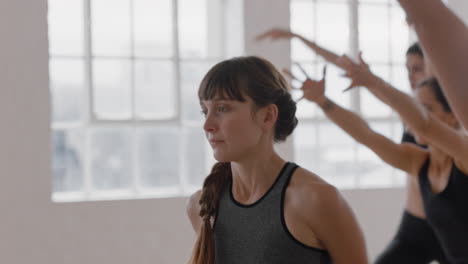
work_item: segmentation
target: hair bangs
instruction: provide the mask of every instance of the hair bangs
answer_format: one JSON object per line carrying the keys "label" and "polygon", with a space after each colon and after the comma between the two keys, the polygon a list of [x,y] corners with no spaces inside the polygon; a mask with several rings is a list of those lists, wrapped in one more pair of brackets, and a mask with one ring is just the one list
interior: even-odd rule
{"label": "hair bangs", "polygon": [[240,68],[236,69],[230,65],[226,64],[222,65],[218,64],[209,71],[204,78],[201,83],[198,92],[199,100],[235,100],[243,102],[246,100],[243,94],[245,93],[247,82],[240,71]]}

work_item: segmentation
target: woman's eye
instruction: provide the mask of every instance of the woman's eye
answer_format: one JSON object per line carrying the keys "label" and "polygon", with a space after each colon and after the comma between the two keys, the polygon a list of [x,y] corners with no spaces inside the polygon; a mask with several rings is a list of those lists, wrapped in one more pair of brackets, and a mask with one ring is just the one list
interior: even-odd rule
{"label": "woman's eye", "polygon": [[226,112],[228,110],[226,106],[218,106],[218,111],[221,112]]}

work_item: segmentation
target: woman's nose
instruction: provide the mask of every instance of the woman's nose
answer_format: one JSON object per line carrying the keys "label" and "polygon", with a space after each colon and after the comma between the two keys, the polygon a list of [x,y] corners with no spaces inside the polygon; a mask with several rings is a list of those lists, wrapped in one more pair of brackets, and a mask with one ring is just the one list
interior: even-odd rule
{"label": "woman's nose", "polygon": [[216,131],[216,123],[215,118],[212,114],[208,113],[206,116],[205,121],[203,127],[203,129],[207,132],[212,132]]}

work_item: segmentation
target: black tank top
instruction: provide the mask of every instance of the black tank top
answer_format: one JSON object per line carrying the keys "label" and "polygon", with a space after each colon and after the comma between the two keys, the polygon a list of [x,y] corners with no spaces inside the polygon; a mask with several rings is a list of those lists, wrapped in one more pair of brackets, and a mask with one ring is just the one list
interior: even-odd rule
{"label": "black tank top", "polygon": [[448,183],[445,189],[441,192],[436,194],[432,192],[431,186],[428,175],[428,170],[430,162],[429,157],[419,172],[419,180],[420,188],[427,217],[427,220],[432,227],[437,237],[441,243],[445,253],[452,264],[468,264],[468,177],[453,164],[449,177]]}
{"label": "black tank top", "polygon": [[282,169],[274,183],[262,198],[250,205],[243,205],[234,200],[232,193],[232,179],[223,192],[219,202],[218,211],[214,225],[215,248],[216,264],[222,264],[325,264],[332,263],[327,251],[310,247],[296,240],[288,230],[285,223],[284,214],[284,196],[291,177],[298,165],[288,162]]}
{"label": "black tank top", "polygon": [[423,148],[427,148],[427,146],[425,145],[418,144],[413,134],[406,130],[404,130],[401,141],[403,143],[410,143],[414,144]]}

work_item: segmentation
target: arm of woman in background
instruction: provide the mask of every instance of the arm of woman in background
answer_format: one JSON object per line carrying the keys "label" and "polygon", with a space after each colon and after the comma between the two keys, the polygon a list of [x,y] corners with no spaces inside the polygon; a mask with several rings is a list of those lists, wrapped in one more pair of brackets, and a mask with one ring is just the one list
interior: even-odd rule
{"label": "arm of woman in background", "polygon": [[340,56],[331,51],[324,48],[298,34],[292,32],[287,30],[279,29],[275,28],[260,34],[256,38],[256,40],[259,41],[269,38],[273,40],[282,39],[291,39],[296,38],[300,40],[307,46],[311,49],[318,55],[322,57],[327,61],[341,68],[339,64],[339,60]]}
{"label": "arm of woman in background", "polygon": [[359,86],[363,86],[367,87],[369,91],[379,99],[392,108],[398,113],[404,122],[417,136],[422,137],[427,140],[429,144],[437,147],[452,157],[464,168],[468,168],[468,160],[465,159],[468,155],[468,138],[463,130],[460,131],[450,126],[443,121],[436,118],[428,112],[422,104],[410,96],[398,90],[371,72],[367,64],[363,61],[362,56],[359,56],[359,63],[355,63],[345,55],[341,60],[347,72],[347,76],[353,81],[348,89]]}
{"label": "arm of woman in background", "polygon": [[[336,104],[330,99],[325,96],[325,82],[323,78],[321,81],[315,81],[308,77],[302,84],[301,90],[305,93],[303,97],[317,104],[323,110],[327,117],[357,141],[370,149],[380,157],[385,162],[392,166],[402,170],[412,175],[416,176],[419,170],[420,166],[426,158],[427,153],[424,149],[420,148],[413,144],[398,144],[384,136],[372,130],[368,125],[366,121],[357,114],[343,108]],[[293,79],[294,77],[290,72],[289,74]],[[308,75],[303,71],[306,76]]]}
{"label": "arm of woman in background", "polygon": [[468,129],[468,104],[465,102],[468,97],[468,75],[466,71],[468,68],[468,29],[461,19],[456,16],[452,11],[448,9],[442,1],[438,0],[399,0],[400,3],[407,15],[408,22],[413,25],[425,53],[430,60],[432,69],[440,82],[445,94],[453,109],[455,114],[464,127]]}

